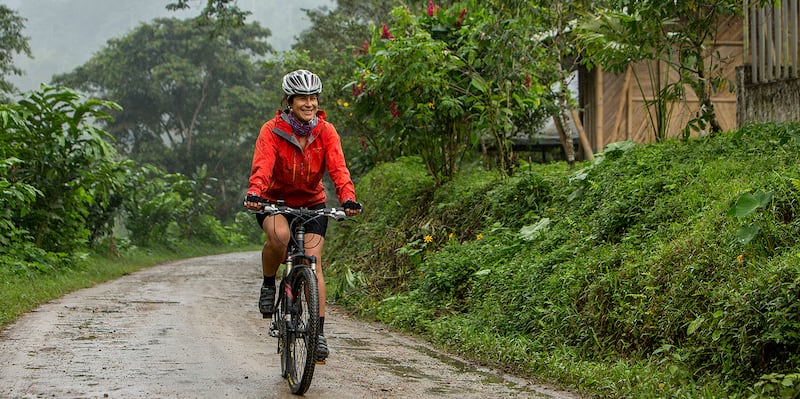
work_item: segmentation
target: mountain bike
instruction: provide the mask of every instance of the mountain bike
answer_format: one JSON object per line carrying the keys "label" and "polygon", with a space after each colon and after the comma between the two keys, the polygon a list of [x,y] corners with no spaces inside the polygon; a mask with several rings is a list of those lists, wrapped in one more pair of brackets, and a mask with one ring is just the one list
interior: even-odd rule
{"label": "mountain bike", "polygon": [[282,377],[287,379],[292,394],[303,395],[310,386],[317,360],[317,351],[319,320],[319,297],[316,274],[317,260],[315,256],[305,255],[305,223],[321,217],[329,217],[339,221],[352,219],[347,217],[343,208],[328,208],[315,210],[293,208],[280,204],[264,203],[260,212],[270,215],[283,214],[295,216],[290,227],[293,236],[288,244],[286,260],[283,264],[281,277],[277,290],[277,301],[275,305],[269,335],[278,338],[278,352],[280,356]]}

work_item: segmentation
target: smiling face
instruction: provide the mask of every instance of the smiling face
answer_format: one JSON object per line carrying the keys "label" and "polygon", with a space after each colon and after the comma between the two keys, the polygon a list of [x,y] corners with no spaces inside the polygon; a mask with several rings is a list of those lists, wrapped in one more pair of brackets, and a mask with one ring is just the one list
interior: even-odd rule
{"label": "smiling face", "polygon": [[291,111],[296,120],[303,122],[308,122],[312,120],[317,113],[318,109],[318,95],[314,94],[310,95],[298,95],[292,96],[289,105]]}

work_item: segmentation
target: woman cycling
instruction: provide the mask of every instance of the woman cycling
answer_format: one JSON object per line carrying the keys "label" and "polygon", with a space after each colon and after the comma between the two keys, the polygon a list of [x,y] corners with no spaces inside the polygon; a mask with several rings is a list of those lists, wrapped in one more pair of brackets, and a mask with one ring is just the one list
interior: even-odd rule
{"label": "woman cycling", "polygon": [[[322,83],[317,75],[306,70],[296,70],[285,75],[282,80],[285,109],[277,112],[276,116],[263,125],[256,141],[247,196],[243,205],[252,210],[259,210],[258,199],[274,202],[281,200],[288,206],[298,208],[320,209],[325,207],[326,197],[322,182],[323,175],[326,169],[334,184],[339,201],[349,216],[359,213],[362,206],[356,202],[354,186],[347,168],[338,133],[332,124],[326,121],[326,113],[319,109],[319,95],[322,90]],[[263,282],[259,298],[259,309],[264,318],[271,318],[275,301],[275,277],[278,268],[284,259],[291,234],[289,227],[293,216],[257,214],[257,221],[266,234],[267,238],[262,250]],[[320,266],[327,223],[327,218],[319,218],[306,224],[305,246],[306,254],[316,256]],[[321,361],[329,354],[323,328],[325,312],[326,288],[321,266],[316,269],[320,302],[319,342],[317,352]]]}

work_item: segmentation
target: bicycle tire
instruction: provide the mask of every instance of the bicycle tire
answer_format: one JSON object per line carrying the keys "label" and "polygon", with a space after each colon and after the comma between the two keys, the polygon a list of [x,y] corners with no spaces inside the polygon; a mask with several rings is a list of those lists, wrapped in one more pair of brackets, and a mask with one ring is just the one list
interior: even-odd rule
{"label": "bicycle tire", "polygon": [[292,393],[296,395],[303,395],[310,386],[316,363],[316,352],[318,340],[319,314],[319,296],[316,277],[309,267],[299,267],[295,272],[291,288],[292,298],[286,297],[291,317],[288,322],[285,347],[287,363],[287,378]]}

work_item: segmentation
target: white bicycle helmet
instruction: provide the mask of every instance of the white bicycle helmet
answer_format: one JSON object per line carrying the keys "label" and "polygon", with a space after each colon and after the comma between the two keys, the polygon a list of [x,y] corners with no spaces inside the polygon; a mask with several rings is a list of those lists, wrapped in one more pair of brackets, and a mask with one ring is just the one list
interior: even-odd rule
{"label": "white bicycle helmet", "polygon": [[322,84],[320,78],[315,74],[309,71],[300,69],[289,73],[284,76],[282,82],[282,88],[286,96],[290,97],[296,95],[307,95],[318,94],[322,92]]}

